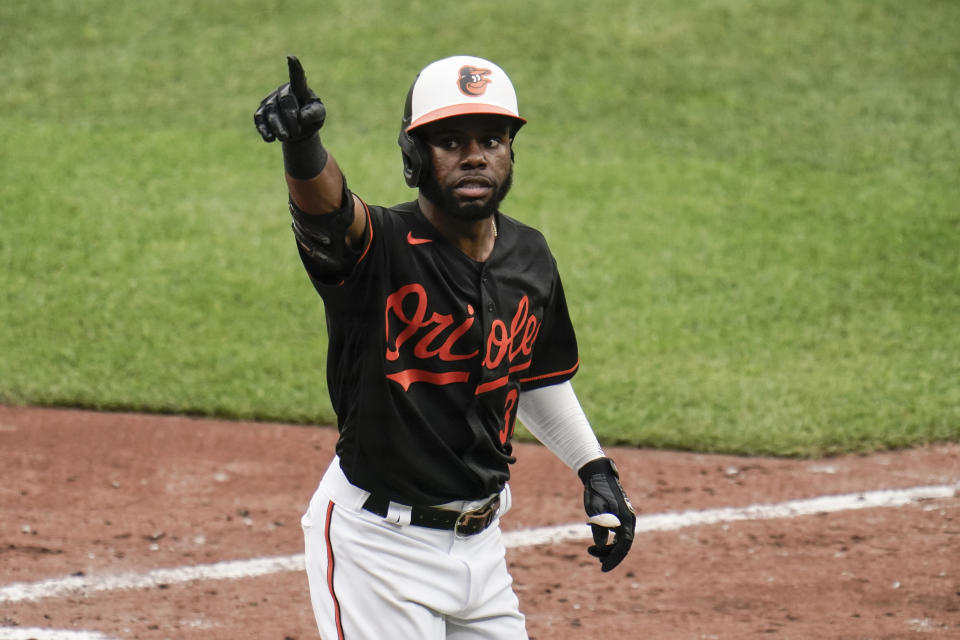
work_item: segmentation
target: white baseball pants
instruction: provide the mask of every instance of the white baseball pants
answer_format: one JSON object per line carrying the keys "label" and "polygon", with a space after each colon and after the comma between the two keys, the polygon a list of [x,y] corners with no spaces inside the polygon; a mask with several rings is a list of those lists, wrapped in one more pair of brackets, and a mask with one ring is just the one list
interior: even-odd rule
{"label": "white baseball pants", "polygon": [[[501,494],[501,505],[497,519],[482,533],[460,538],[454,532],[404,524],[404,508],[393,503],[386,519],[361,508],[369,493],[349,483],[340,468],[338,457],[333,459],[302,519],[305,541],[305,560],[312,604],[322,640],[443,640],[527,640],[524,620],[507,568],[498,518],[511,507],[508,487]],[[447,508],[471,509],[475,504],[442,505]]]}

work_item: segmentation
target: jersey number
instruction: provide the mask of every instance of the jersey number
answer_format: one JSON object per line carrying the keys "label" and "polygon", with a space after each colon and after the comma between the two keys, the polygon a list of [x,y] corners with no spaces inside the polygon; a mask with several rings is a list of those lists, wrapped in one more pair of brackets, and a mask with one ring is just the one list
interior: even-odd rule
{"label": "jersey number", "polygon": [[505,445],[512,435],[515,422],[518,397],[518,391],[512,388],[507,394],[504,412],[504,423],[499,433],[500,441],[501,445]]}

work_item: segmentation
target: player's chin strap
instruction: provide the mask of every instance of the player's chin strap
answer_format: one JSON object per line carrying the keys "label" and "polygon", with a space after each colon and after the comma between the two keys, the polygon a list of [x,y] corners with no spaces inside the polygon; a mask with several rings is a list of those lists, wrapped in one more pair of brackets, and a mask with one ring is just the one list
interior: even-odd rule
{"label": "player's chin strap", "polygon": [[304,212],[295,204],[292,198],[289,199],[289,209],[293,218],[292,227],[302,251],[317,265],[318,270],[332,275],[342,275],[351,268],[356,257],[355,253],[349,249],[346,240],[346,232],[354,220],[354,199],[347,187],[346,179],[343,177],[343,189],[340,208],[330,213],[318,215]]}

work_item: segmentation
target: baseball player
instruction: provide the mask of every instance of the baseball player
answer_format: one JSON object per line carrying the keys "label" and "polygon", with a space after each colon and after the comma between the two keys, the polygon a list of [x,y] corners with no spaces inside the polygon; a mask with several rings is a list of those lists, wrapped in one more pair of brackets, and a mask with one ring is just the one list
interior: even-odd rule
{"label": "baseball player", "polygon": [[458,56],[432,62],[418,74],[406,98],[399,140],[406,183],[418,190],[416,200],[391,207],[373,206],[354,194],[318,135],[327,115],[324,104],[308,86],[303,68],[295,56],[288,59],[289,81],[263,99],[253,120],[264,141],[281,140],[293,231],[301,260],[324,305],[328,335],[327,378],[340,433],[335,453],[302,520],[311,599],[321,636],[328,639],[502,639],[528,638],[507,567],[498,519],[510,508],[511,439],[518,416],[534,435],[578,474],[584,485],[584,504],[595,542],[589,549],[607,572],[621,562],[632,544],[635,516],[612,461],[604,455],[570,383],[580,361],[557,266],[542,234],[499,211],[512,183],[513,141],[523,123],[512,82],[500,67],[482,58]]}

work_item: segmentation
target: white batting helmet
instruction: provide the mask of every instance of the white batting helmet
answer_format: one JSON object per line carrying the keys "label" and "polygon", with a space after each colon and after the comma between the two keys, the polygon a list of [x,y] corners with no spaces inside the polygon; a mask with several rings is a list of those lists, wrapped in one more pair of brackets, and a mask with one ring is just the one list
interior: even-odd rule
{"label": "white batting helmet", "polygon": [[419,186],[427,158],[418,141],[409,134],[421,126],[449,117],[471,114],[486,114],[506,116],[514,121],[513,134],[527,121],[519,115],[516,94],[512,83],[502,68],[490,61],[479,57],[459,55],[438,60],[426,66],[419,74],[408,92],[399,139],[404,162],[404,175],[409,186]]}
{"label": "white batting helmet", "polygon": [[493,114],[507,116],[518,121],[518,127],[526,121],[519,115],[515,90],[508,76],[500,67],[486,59],[470,56],[453,56],[433,62],[421,71],[411,89],[409,131],[439,119],[466,114]]}

